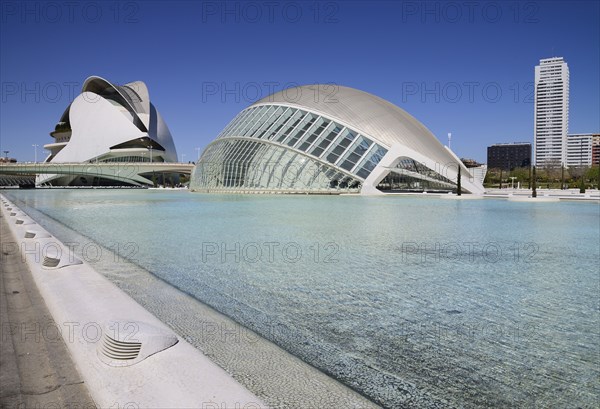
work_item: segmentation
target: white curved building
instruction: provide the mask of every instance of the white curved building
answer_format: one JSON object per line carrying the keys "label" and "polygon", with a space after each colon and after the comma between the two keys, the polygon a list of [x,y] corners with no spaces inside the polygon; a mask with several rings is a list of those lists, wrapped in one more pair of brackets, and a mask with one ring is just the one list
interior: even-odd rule
{"label": "white curved building", "polygon": [[462,192],[480,194],[484,192],[481,175],[476,177],[451,150],[441,144],[425,126],[402,109],[376,96],[352,88],[330,85],[312,85],[283,90],[260,100],[239,113],[204,151],[192,175],[190,189],[198,192],[347,193],[379,194],[396,191],[456,191],[458,169],[460,165]]}
{"label": "white curved building", "polygon": [[[166,124],[150,100],[148,90],[144,82],[138,81],[119,86],[97,76],[92,76],[85,80],[81,92],[66,109],[51,135],[56,141],[43,147],[51,152],[44,162],[75,163],[125,162],[129,163],[150,162],[177,162],[177,154],[171,134]],[[121,185],[126,184],[139,185],[132,180],[128,183],[121,178],[111,178],[110,174],[91,177],[87,175],[41,175],[37,176],[36,185]]]}

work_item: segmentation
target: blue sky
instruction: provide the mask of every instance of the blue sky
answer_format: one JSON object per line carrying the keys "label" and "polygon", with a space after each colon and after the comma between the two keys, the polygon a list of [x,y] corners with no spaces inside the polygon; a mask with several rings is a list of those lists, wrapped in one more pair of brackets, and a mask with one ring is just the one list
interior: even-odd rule
{"label": "blue sky", "polygon": [[596,1],[449,1],[254,1],[139,1],[28,2],[0,1],[0,75],[2,87],[0,109],[0,150],[7,150],[20,161],[34,160],[34,144],[39,144],[38,159],[43,157],[41,145],[51,142],[50,132],[87,76],[98,75],[118,84],[141,80],[149,86],[151,99],[166,121],[174,137],[178,152],[185,161],[196,159],[196,148],[204,148],[239,111],[270,91],[301,84],[330,83],[354,87],[377,95],[403,108],[427,126],[444,144],[452,131],[452,149],[460,156],[486,161],[486,146],[496,142],[533,141],[533,89],[534,67],[542,57],[563,56],[570,67],[570,133],[600,132],[600,2]]}

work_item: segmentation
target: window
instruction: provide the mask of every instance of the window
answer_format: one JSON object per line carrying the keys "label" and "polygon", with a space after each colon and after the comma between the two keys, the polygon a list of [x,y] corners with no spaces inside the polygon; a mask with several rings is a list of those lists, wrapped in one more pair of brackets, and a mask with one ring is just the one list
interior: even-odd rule
{"label": "window", "polygon": [[323,131],[330,123],[328,120],[324,120],[323,118],[319,118],[315,125],[315,126],[310,134],[300,145],[299,150],[306,151],[312,144],[320,135]]}
{"label": "window", "polygon": [[340,167],[348,171],[352,170],[354,166],[360,159],[369,148],[372,144],[372,141],[362,136],[360,136],[355,142],[346,154],[341,161]]}
{"label": "window", "polygon": [[358,171],[355,172],[358,176],[366,179],[381,160],[386,153],[388,153],[386,149],[378,145],[376,145],[369,154],[367,154],[358,167]]}
{"label": "window", "polygon": [[342,129],[342,126],[334,123],[333,128],[329,132],[325,132],[327,135],[314,147],[310,153],[315,156],[320,157],[323,152],[327,149],[333,140],[337,137],[339,133]]}
{"label": "window", "polygon": [[263,118],[263,123],[251,136],[257,138],[262,138],[263,136],[276,120],[280,118],[285,109],[284,107],[279,106],[272,110],[269,118]]}
{"label": "window", "polygon": [[335,145],[329,154],[327,155],[326,160],[331,163],[336,163],[339,157],[343,154],[346,149],[352,142],[356,137],[356,133],[347,129],[346,129],[342,135],[342,138],[339,143]]}
{"label": "window", "polygon": [[292,136],[285,142],[289,146],[294,146],[300,138],[312,125],[316,121],[317,117],[313,114],[307,113],[299,129],[293,132]]}
{"label": "window", "polygon": [[299,124],[302,120],[306,114],[306,112],[304,111],[297,111],[292,118],[293,122],[277,139],[278,142],[283,142],[289,135]]}

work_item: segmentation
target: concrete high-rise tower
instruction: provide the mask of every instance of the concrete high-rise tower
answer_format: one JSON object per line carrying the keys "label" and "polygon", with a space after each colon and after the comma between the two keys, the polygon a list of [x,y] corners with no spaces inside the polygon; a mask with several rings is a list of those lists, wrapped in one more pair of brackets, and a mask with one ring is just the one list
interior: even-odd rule
{"label": "concrete high-rise tower", "polygon": [[568,118],[569,104],[569,70],[567,64],[561,56],[541,60],[539,65],[535,67],[535,93],[534,144],[534,163],[538,166],[547,166],[566,165],[567,151]]}

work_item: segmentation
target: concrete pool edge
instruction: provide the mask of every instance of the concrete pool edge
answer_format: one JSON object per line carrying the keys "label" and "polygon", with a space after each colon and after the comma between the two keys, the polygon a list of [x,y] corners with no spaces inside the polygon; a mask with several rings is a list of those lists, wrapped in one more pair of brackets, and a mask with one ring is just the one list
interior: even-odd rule
{"label": "concrete pool edge", "polygon": [[[127,362],[121,366],[111,366],[102,361],[99,347],[100,340],[105,340],[106,330],[116,323],[118,328],[129,326],[132,330],[130,341],[145,339],[145,328],[155,329],[160,333],[171,334],[172,330],[84,261],[78,260],[69,253],[69,248],[49,233],[3,195],[0,195],[2,202],[1,210],[14,240],[9,251],[18,251],[29,266],[33,279],[56,323],[71,355],[93,398],[99,407],[123,406],[131,403],[141,407],[204,407],[211,405],[231,407],[257,408],[267,407],[264,403],[198,350],[179,336],[174,345],[152,353],[138,362]],[[146,348],[154,341],[150,340],[141,347]],[[52,260],[58,260],[55,266]]]}

